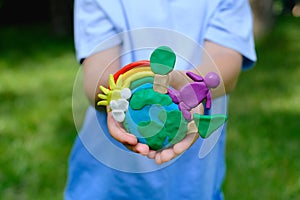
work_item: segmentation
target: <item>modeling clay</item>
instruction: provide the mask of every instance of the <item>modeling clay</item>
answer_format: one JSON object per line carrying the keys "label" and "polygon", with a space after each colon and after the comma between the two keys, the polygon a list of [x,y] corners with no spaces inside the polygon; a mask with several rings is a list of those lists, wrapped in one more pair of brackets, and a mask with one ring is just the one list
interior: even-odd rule
{"label": "modeling clay", "polygon": [[168,89],[168,93],[173,100],[173,102],[177,103],[179,104],[179,108],[182,112],[184,116],[187,120],[191,120],[191,115],[190,110],[198,105],[205,100],[206,100],[206,108],[210,110],[211,104],[211,95],[210,88],[214,88],[218,86],[220,81],[218,75],[212,72],[208,73],[205,77],[205,79],[204,79],[200,76],[191,72],[186,73],[192,80],[196,81],[191,83],[190,83],[181,88],[180,91],[176,91],[175,89],[171,88]]}
{"label": "modeling clay", "polygon": [[170,48],[165,46],[161,46],[153,51],[150,58],[150,66],[153,72],[155,73],[154,78],[154,82],[153,88],[156,92],[163,93],[163,94],[167,93],[169,85],[169,79],[168,74],[173,70],[175,63],[176,59],[176,55],[175,54]]}
{"label": "modeling clay", "polygon": [[222,114],[213,115],[201,114],[197,113],[191,114],[192,109],[202,104],[208,111],[212,106],[211,93],[210,89],[218,86],[220,82],[218,75],[213,72],[208,73],[204,78],[197,74],[190,72],[185,73],[191,80],[191,82],[182,87],[179,91],[169,86],[169,73],[173,70],[176,60],[176,55],[169,47],[161,46],[154,50],[150,56],[150,60],[143,60],[131,63],[125,66],[115,73],[109,76],[109,87],[107,88],[100,86],[101,94],[98,95],[99,99],[97,105],[102,106],[109,106],[113,117],[116,121],[120,122],[128,132],[133,134],[138,138],[139,142],[148,144],[151,149],[158,150],[169,147],[181,141],[188,134],[197,133],[203,138],[207,138],[216,130],[227,121],[227,116]]}
{"label": "modeling clay", "polygon": [[155,74],[166,75],[172,71],[174,67],[176,59],[176,55],[174,53],[170,48],[165,46],[162,46],[154,50],[150,57],[150,66],[152,70]]}
{"label": "modeling clay", "polygon": [[170,105],[172,103],[172,99],[169,96],[161,94],[156,92],[151,89],[146,89],[144,90],[140,90],[135,93],[134,94],[131,99],[130,104],[130,106],[134,109],[140,109],[147,105],[156,104],[162,105],[162,106],[166,105]]}

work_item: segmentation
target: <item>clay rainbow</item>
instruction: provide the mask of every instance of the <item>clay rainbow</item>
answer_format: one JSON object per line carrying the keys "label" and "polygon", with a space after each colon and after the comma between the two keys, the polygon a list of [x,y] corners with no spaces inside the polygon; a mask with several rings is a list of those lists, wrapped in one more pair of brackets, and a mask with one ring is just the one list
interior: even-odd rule
{"label": "clay rainbow", "polygon": [[128,87],[131,91],[141,85],[148,83],[153,83],[155,74],[152,71],[150,67],[150,61],[146,60],[141,60],[143,61],[139,61],[131,63],[125,66],[116,73],[114,75],[114,79],[116,83],[121,74],[122,75],[123,83],[124,83],[124,87]]}

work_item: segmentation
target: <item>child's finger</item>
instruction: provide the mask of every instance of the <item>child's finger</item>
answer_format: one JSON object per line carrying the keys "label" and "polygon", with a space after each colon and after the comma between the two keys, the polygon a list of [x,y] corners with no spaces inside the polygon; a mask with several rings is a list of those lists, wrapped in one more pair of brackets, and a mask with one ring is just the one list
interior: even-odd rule
{"label": "child's finger", "polygon": [[138,153],[144,156],[148,156],[150,149],[149,151],[149,146],[145,144],[139,143],[136,145],[132,145],[124,144],[128,149],[136,153]]}
{"label": "child's finger", "polygon": [[156,159],[157,164],[161,164],[169,161],[176,157],[178,155],[174,152],[173,148],[167,148],[169,149],[165,149],[160,152],[160,156]]}
{"label": "child's finger", "polygon": [[114,120],[111,113],[109,111],[107,114],[107,123],[109,131],[112,137],[114,138],[120,142],[124,144],[135,145],[138,143],[137,138],[133,135],[125,131],[125,130],[118,122]]}
{"label": "child's finger", "polygon": [[153,150],[149,150],[149,152],[147,156],[148,158],[153,159],[155,158],[156,153],[157,152]]}
{"label": "child's finger", "polygon": [[182,153],[186,150],[196,141],[199,136],[199,134],[197,133],[191,133],[193,134],[188,134],[183,140],[173,146],[173,149],[176,154],[180,154]]}
{"label": "child's finger", "polygon": [[146,156],[148,155],[150,150],[149,151],[149,146],[145,144],[139,143],[137,145],[133,146],[133,151],[134,151],[142,155]]}

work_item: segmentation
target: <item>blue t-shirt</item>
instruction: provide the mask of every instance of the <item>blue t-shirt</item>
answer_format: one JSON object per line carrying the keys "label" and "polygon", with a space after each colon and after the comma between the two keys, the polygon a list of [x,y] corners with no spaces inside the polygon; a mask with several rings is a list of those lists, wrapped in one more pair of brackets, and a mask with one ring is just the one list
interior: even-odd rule
{"label": "blue t-shirt", "polygon": [[[138,0],[123,1],[113,0],[107,1],[97,0],[75,0],[75,34],[76,54],[79,61],[96,52],[118,45],[122,47],[121,58],[122,66],[133,61],[149,59],[150,52],[155,48],[161,45],[166,45],[171,47],[177,55],[176,69],[189,69],[202,63],[200,57],[204,40],[209,40],[240,52],[243,56],[243,69],[250,68],[256,59],[252,30],[251,11],[247,0],[217,0],[213,1],[197,0],[186,1],[180,0],[163,0],[159,1],[147,0],[142,1]],[[106,114],[89,107],[82,127],[76,140],[70,158],[68,180],[65,192],[65,199],[87,200],[100,199],[151,199],[155,200],[174,199],[222,199],[222,185],[225,173],[225,159],[224,155],[225,143],[225,126],[221,127],[206,140],[200,138],[189,149],[176,159],[162,165],[156,165],[154,161],[135,153],[128,151],[123,145],[111,138],[108,132],[106,122]],[[213,100],[211,113],[227,113],[227,96]]]}

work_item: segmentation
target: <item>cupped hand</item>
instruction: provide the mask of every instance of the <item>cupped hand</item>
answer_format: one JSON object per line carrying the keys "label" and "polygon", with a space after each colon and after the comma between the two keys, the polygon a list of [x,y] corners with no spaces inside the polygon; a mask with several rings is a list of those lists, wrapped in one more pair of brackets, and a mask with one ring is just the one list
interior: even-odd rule
{"label": "cupped hand", "polygon": [[190,133],[192,134],[188,134],[183,140],[176,144],[168,148],[161,150],[158,151],[150,150],[147,156],[151,159],[155,159],[155,162],[158,164],[162,164],[166,162],[168,162],[173,159],[180,155],[185,151],[190,148],[197,139],[198,139],[199,135],[198,133]]}
{"label": "cupped hand", "polygon": [[[198,131],[188,132],[185,138],[179,142],[168,148],[156,151],[150,149],[148,145],[141,143],[139,143],[136,136],[127,132],[124,128],[122,124],[116,121],[113,117],[111,112],[107,112],[107,122],[109,131],[112,137],[126,146],[130,150],[140,154],[146,156],[151,159],[154,159],[157,164],[162,164],[168,162],[173,159],[180,155],[192,146],[199,137]],[[197,107],[191,110],[191,114],[196,113],[203,114],[204,108],[202,104],[199,104]]]}
{"label": "cupped hand", "polygon": [[183,140],[176,144],[171,147],[161,150],[158,151],[150,150],[149,146],[145,144],[141,143],[139,143],[137,139],[134,135],[127,132],[120,123],[115,120],[114,119],[110,111],[107,114],[107,122],[109,131],[112,137],[123,144],[130,150],[140,154],[146,156],[151,159],[154,159],[157,164],[162,164],[169,161],[173,159],[184,152],[186,150],[196,141],[199,135],[200,134],[194,133],[188,134]]}
{"label": "cupped hand", "polygon": [[[155,159],[156,164],[162,164],[166,162],[168,162],[173,159],[180,155],[192,146],[196,141],[199,137],[199,135],[198,130],[194,129],[190,129],[184,139],[172,146],[168,148],[158,151],[150,150],[148,154],[148,158]],[[196,107],[191,110],[191,111],[192,116],[194,113],[203,114],[204,112],[204,108],[202,103]]]}
{"label": "cupped hand", "polygon": [[113,117],[111,112],[108,112],[107,115],[107,123],[109,131],[112,137],[123,144],[129,149],[137,153],[139,153],[142,155],[147,156],[149,153],[149,146],[145,144],[139,143],[135,135],[129,133],[123,128],[122,124],[116,121]]}
{"label": "cupped hand", "polygon": [[184,152],[186,150],[196,141],[199,135],[200,134],[194,133],[188,134],[183,140],[176,144],[171,147],[162,150],[156,151],[150,149],[148,145],[141,143],[139,143],[137,139],[134,135],[127,132],[120,123],[115,120],[114,119],[110,111],[107,114],[107,122],[109,131],[112,137],[123,144],[130,150],[140,154],[146,156],[151,159],[154,159],[157,164],[162,164],[169,161],[173,159]]}

